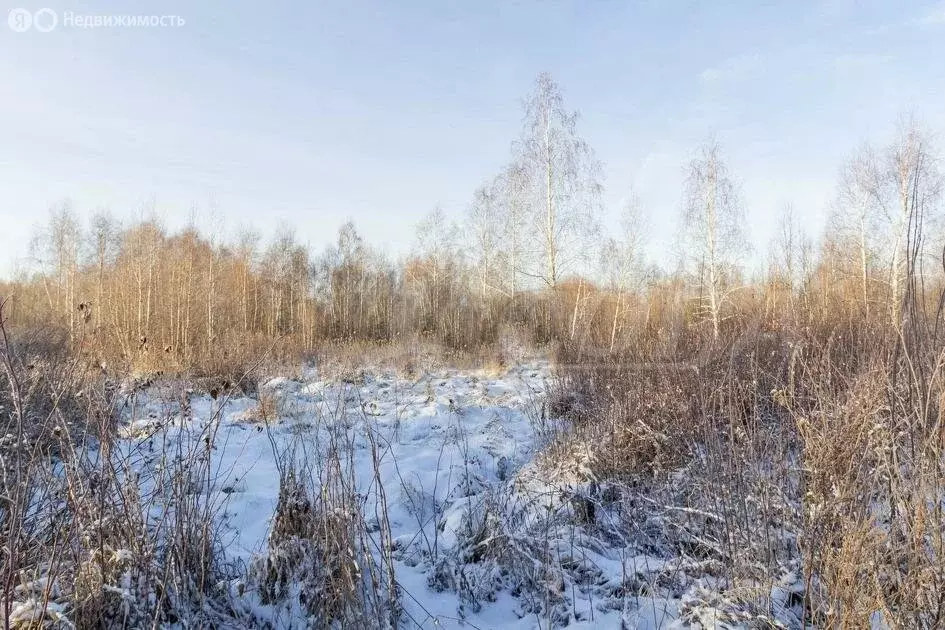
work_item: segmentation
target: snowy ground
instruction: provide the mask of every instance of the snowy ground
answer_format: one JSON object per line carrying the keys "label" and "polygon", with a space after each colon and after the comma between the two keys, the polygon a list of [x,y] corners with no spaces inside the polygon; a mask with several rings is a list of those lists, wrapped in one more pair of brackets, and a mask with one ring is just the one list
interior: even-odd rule
{"label": "snowy ground", "polygon": [[[289,378],[271,378],[260,385],[260,395],[274,402],[277,417],[267,423],[259,421],[255,396],[213,400],[207,395],[187,394],[185,401],[156,385],[140,393],[126,411],[125,445],[155,455],[141,459],[140,467],[160,466],[160,449],[152,445],[193,440],[206,434],[208,418],[219,418],[213,445],[213,472],[207,497],[223,505],[228,559],[247,564],[266,551],[268,534],[280,487],[276,455],[295,443],[316,453],[340,422],[350,438],[350,459],[360,491],[368,502],[376,502],[375,466],[367,435],[371,430],[379,443],[379,470],[387,503],[404,627],[545,628],[552,626],[662,628],[688,624],[707,627],[739,627],[694,607],[685,615],[686,598],[712,585],[656,553],[647,555],[621,537],[621,527],[607,525],[615,516],[603,508],[588,516],[574,500],[590,481],[579,458],[548,467],[539,454],[546,423],[542,404],[551,370],[547,363],[536,361],[501,373],[444,371],[409,379],[381,371],[369,371],[348,379],[322,379],[314,367]],[[673,583],[660,593],[654,585],[662,581]],[[374,505],[365,505],[365,514],[376,514]]]}

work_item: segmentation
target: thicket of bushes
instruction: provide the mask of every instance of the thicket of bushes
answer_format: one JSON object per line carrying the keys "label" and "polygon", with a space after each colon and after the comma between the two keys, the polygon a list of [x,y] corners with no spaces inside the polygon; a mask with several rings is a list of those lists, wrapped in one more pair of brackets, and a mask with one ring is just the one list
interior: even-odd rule
{"label": "thicket of bushes", "polygon": [[[924,288],[914,262],[906,269],[906,291],[897,323],[848,314],[840,308],[819,319],[807,311],[784,313],[772,323],[762,308],[742,308],[718,339],[703,333],[674,348],[645,334],[623,353],[594,353],[579,345],[563,345],[558,353],[562,379],[551,403],[572,422],[545,452],[554,462],[580,456],[596,489],[581,500],[605,513],[616,505],[628,532],[655,518],[660,524],[657,538],[672,550],[668,555],[689,558],[719,578],[718,591],[736,620],[763,624],[792,618],[797,626],[836,627],[938,628],[945,618],[945,518],[943,488],[945,433],[945,344],[942,307],[945,292]],[[786,575],[797,579],[785,594]]]}

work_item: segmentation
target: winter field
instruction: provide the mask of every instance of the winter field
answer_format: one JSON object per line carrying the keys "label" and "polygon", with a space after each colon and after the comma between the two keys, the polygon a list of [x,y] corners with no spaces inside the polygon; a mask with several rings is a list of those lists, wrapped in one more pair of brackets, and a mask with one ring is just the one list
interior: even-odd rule
{"label": "winter field", "polygon": [[[566,495],[541,482],[530,466],[538,446],[537,412],[550,375],[547,362],[535,362],[498,374],[445,370],[411,379],[370,371],[334,379],[321,379],[317,368],[302,370],[293,378],[276,376],[261,383],[259,397],[212,398],[208,395],[190,398],[186,410],[177,402],[180,392],[150,388],[130,398],[124,444],[140,472],[157,477],[169,443],[198,445],[211,438],[208,482],[198,489],[217,507],[227,562],[248,566],[268,561],[283,550],[268,546],[280,498],[280,478],[295,471],[306,494],[303,500],[338,517],[369,540],[363,549],[340,550],[368,565],[392,564],[402,620],[409,627],[532,627],[542,621],[527,612],[529,606],[510,595],[497,562],[470,562],[468,555],[482,555],[490,543],[489,522],[499,501],[515,501],[527,521],[545,508],[540,497],[554,497],[554,509],[561,510]],[[288,578],[275,599],[237,577],[230,584],[236,604],[252,619],[282,627],[305,627],[312,615],[299,600],[324,595],[317,590],[327,584],[306,582],[305,567],[286,567]],[[592,607],[587,595],[568,607],[576,618],[590,618]],[[524,521],[515,533],[528,545],[529,529]],[[365,565],[351,571],[353,579],[368,580]],[[606,608],[596,618],[614,613]]]}
{"label": "winter field", "polygon": [[647,363],[588,360],[567,349],[523,349],[519,360],[503,349],[492,361],[395,346],[342,347],[339,361],[328,353],[297,362],[256,363],[236,376],[151,374],[112,379],[75,358],[36,360],[35,347],[25,343],[3,357],[8,389],[2,403],[14,421],[1,440],[5,552],[3,614],[10,628],[675,628],[936,628],[939,525],[933,496],[941,496],[937,429],[890,432],[886,394],[909,391],[870,363],[851,381],[835,349],[756,331],[687,363]]}
{"label": "winter field", "polygon": [[[796,575],[786,571],[781,581],[767,585],[771,609],[759,612],[726,600],[713,564],[670,550],[657,496],[642,504],[616,485],[598,485],[589,464],[590,450],[543,451],[567,424],[549,412],[548,396],[556,379],[547,360],[534,360],[499,371],[440,369],[410,377],[373,369],[329,377],[314,366],[263,379],[255,395],[199,393],[176,381],[129,387],[121,394],[122,419],[115,457],[139,486],[150,532],[172,536],[167,511],[176,509],[177,492],[186,492],[193,510],[209,520],[221,570],[217,578],[235,624],[285,628],[320,626],[361,617],[363,623],[425,628],[676,627],[772,627],[797,625]],[[14,604],[13,619],[36,618],[35,601],[25,597]],[[122,598],[135,596],[126,586],[131,574],[118,571],[111,589]],[[116,564],[135,562],[133,549],[107,549]],[[699,520],[717,517],[691,510]],[[178,488],[181,473],[187,488]]]}
{"label": "winter field", "polygon": [[0,38],[0,112],[0,630],[556,630],[560,629],[945,630],[945,39],[945,0],[773,2],[288,2],[265,4],[83,2],[9,8]]}
{"label": "winter field", "polygon": [[[700,522],[701,535],[678,536],[658,495],[646,496],[622,484],[598,483],[591,466],[592,448],[575,439],[566,449],[553,446],[568,435],[568,421],[554,416],[569,403],[554,400],[558,378],[548,360],[534,359],[504,369],[437,369],[407,375],[380,368],[329,372],[313,365],[263,377],[256,392],[199,390],[194,383],[168,380],[143,383],[128,379],[116,394],[121,419],[109,453],[96,441],[72,460],[112,478],[112,499],[142,510],[140,514],[112,515],[112,525],[93,518],[91,528],[134,526],[140,534],[99,531],[87,564],[95,564],[102,605],[132,628],[148,603],[137,599],[162,597],[140,564],[142,558],[198,548],[213,558],[194,559],[186,579],[214,581],[196,590],[213,596],[176,604],[166,627],[310,627],[525,628],[798,627],[797,574],[786,570],[779,581],[758,585],[770,607],[762,611],[726,589],[720,567],[698,548],[721,544],[712,534],[712,513],[681,507],[675,516]],[[18,585],[11,611],[12,627],[26,627],[32,622],[67,626],[68,603],[56,601],[63,588],[39,575]],[[684,487],[684,469],[669,474],[668,481]],[[51,473],[68,486],[70,474],[59,469]]]}

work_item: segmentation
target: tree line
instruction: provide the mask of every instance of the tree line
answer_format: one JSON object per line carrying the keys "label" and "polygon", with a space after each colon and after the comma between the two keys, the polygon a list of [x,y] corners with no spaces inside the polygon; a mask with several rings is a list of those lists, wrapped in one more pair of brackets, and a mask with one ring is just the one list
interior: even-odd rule
{"label": "tree line", "polygon": [[191,226],[172,232],[150,217],[125,224],[103,211],[84,223],[66,203],[54,208],[31,246],[31,265],[0,289],[13,297],[8,307],[13,325],[24,327],[55,326],[74,344],[106,361],[123,361],[142,366],[192,367],[212,356],[224,356],[275,342],[304,351],[328,340],[388,342],[421,335],[461,350],[498,342],[506,330],[518,328],[533,341],[576,340],[611,350],[626,350],[644,337],[664,345],[678,346],[694,335],[713,340],[751,315],[763,325],[795,326],[852,321],[899,326],[905,296],[942,277],[941,171],[928,133],[912,120],[903,120],[889,145],[859,147],[841,167],[826,229],[817,241],[803,229],[790,205],[783,208],[763,273],[747,274],[746,206],[720,145],[712,140],[696,150],[682,186],[678,267],[662,270],[645,259],[645,214],[638,201],[630,200],[617,233],[606,234],[600,224],[602,215],[600,162],[578,131],[578,114],[566,108],[560,87],[543,73],[525,103],[521,134],[512,144],[508,164],[475,192],[460,226],[437,208],[421,221],[411,253],[394,260],[366,243],[350,220],[340,228],[335,243],[320,252],[309,251],[285,228],[267,243],[250,230],[224,242]]}

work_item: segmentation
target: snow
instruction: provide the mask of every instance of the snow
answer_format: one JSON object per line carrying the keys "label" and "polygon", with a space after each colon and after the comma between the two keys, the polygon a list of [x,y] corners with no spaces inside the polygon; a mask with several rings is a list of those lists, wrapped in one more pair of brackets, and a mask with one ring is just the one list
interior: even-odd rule
{"label": "snow", "polygon": [[[500,484],[514,471],[531,460],[534,450],[534,432],[525,410],[527,401],[543,394],[550,371],[547,363],[537,362],[512,369],[502,375],[448,370],[414,379],[401,378],[392,373],[366,373],[353,383],[318,379],[312,369],[297,380],[278,375],[264,381],[259,391],[280,396],[279,417],[267,423],[251,419],[256,402],[251,397],[214,401],[209,396],[190,394],[188,415],[175,406],[175,396],[165,395],[157,387],[138,393],[120,433],[130,444],[171,441],[193,442],[216,421],[212,468],[214,481],[207,490],[209,499],[223,502],[228,559],[247,563],[264,552],[279,490],[279,466],[275,455],[295,442],[324,443],[333,424],[344,422],[353,424],[353,463],[360,493],[377,497],[371,489],[375,468],[365,434],[357,431],[360,425],[374,431],[380,442],[379,470],[387,499],[392,537],[398,549],[397,573],[407,614],[444,628],[457,620],[457,599],[427,587],[430,554],[446,554],[457,543],[457,534],[486,488]],[[504,603],[482,612],[479,622],[468,620],[479,627],[495,627],[516,619]],[[139,465],[159,467],[158,451]],[[375,514],[369,506],[364,514]]]}
{"label": "snow", "polygon": [[[212,398],[189,391],[182,405],[179,396],[155,387],[136,393],[122,430],[128,448],[139,448],[146,443],[192,443],[212,434],[212,482],[202,488],[208,500],[221,504],[227,559],[247,566],[267,552],[267,541],[279,493],[279,458],[295,444],[317,463],[324,445],[344,434],[365,517],[370,524],[379,502],[370,436],[378,443],[377,473],[386,496],[396,575],[408,628],[547,628],[553,612],[556,624],[577,628],[616,627],[653,628],[717,626],[709,617],[714,609],[691,609],[686,625],[679,619],[685,596],[642,591],[629,594],[628,577],[675,571],[666,560],[639,553],[618,538],[603,542],[576,525],[573,497],[586,492],[594,480],[584,453],[550,467],[540,457],[538,415],[552,372],[548,362],[533,360],[502,372],[443,370],[408,379],[386,371],[366,369],[354,379],[322,379],[315,369],[304,370],[293,378],[274,374],[259,387],[261,395],[277,396],[277,418],[259,420],[254,397]],[[560,580],[551,609],[527,593],[528,587],[555,591],[549,581]],[[543,572],[538,554],[546,552],[569,571],[556,574]],[[140,467],[160,467],[158,451],[140,461]],[[772,599],[785,600],[787,583]],[[472,531],[487,532],[473,541]],[[703,588],[696,580],[690,589]]]}
{"label": "snow", "polygon": [[66,608],[59,604],[48,601],[44,603],[42,597],[36,598],[31,597],[22,602],[16,602],[11,608],[7,621],[13,627],[22,627],[45,620],[67,623],[64,613]]}

